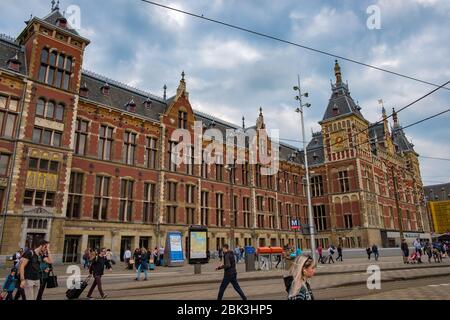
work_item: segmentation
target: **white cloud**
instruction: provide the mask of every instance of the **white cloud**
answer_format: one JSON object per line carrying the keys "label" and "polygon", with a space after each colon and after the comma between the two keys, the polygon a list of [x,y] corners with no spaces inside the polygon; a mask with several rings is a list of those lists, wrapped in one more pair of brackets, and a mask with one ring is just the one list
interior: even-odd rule
{"label": "white cloud", "polygon": [[199,47],[199,56],[200,60],[198,62],[209,68],[222,69],[226,69],[235,68],[243,64],[251,64],[262,59],[263,57],[260,51],[241,41],[235,40],[222,41],[218,40],[207,40]]}

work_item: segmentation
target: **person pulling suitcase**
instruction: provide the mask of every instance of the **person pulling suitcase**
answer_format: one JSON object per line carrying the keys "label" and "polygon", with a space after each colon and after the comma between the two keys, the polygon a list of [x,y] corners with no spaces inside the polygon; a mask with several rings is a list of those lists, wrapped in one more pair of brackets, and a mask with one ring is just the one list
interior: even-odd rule
{"label": "person pulling suitcase", "polygon": [[103,299],[107,298],[108,295],[103,292],[102,287],[101,277],[103,276],[105,268],[112,272],[111,265],[106,257],[106,248],[102,248],[96,257],[92,261],[90,269],[90,273],[94,277],[94,281],[88,293],[87,298],[92,300],[92,293],[97,285],[100,294]]}

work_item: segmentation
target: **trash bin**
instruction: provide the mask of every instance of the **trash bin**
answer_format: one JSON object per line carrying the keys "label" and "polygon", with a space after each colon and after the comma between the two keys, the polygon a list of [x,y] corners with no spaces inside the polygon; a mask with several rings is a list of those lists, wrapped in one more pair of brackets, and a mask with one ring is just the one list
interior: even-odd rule
{"label": "trash bin", "polygon": [[248,246],[246,246],[245,249],[245,271],[248,272],[255,271],[255,248]]}

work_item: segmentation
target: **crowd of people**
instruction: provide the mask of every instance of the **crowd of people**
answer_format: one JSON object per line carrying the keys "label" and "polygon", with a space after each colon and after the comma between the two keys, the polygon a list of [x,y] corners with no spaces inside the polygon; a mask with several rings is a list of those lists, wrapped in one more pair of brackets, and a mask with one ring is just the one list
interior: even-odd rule
{"label": "crowd of people", "polygon": [[406,264],[424,263],[422,259],[428,258],[428,263],[432,263],[432,258],[435,263],[441,263],[443,258],[450,255],[450,243],[442,241],[437,241],[431,242],[428,240],[425,241],[422,239],[417,238],[413,243],[414,252],[410,252],[409,248],[405,240],[402,241],[401,248],[403,255],[403,262]]}
{"label": "crowd of people", "polygon": [[50,243],[42,239],[34,248],[20,249],[13,255],[12,259],[14,264],[4,282],[2,288],[2,298],[5,300],[42,300],[45,289],[50,286],[49,281],[53,275],[53,259],[50,248]]}
{"label": "crowd of people", "polygon": [[[338,245],[338,247],[336,247],[332,244],[330,244],[326,250],[326,254],[324,254],[324,248],[319,243],[319,245],[316,250],[316,251],[318,255],[318,262],[324,264],[329,263],[327,264],[334,263],[338,261],[344,262],[343,261],[343,249],[341,245]],[[336,261],[334,258],[335,253],[336,255],[337,253]]]}

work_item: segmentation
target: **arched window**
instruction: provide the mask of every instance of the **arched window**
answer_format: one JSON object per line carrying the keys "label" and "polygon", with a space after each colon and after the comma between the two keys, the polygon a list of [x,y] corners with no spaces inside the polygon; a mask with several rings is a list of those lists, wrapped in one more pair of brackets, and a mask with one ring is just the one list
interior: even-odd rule
{"label": "arched window", "polygon": [[44,220],[43,225],[43,229],[47,229],[47,225],[48,221],[46,220]]}
{"label": "arched window", "polygon": [[42,229],[43,225],[43,220],[39,219],[41,220],[38,220],[38,229]]}
{"label": "arched window", "polygon": [[49,50],[46,48],[44,48],[41,53],[41,65],[39,73],[39,81],[44,82],[46,81],[46,76],[48,64]]}
{"label": "arched window", "polygon": [[33,229],[37,229],[38,224],[38,220],[37,219],[33,219]]}

